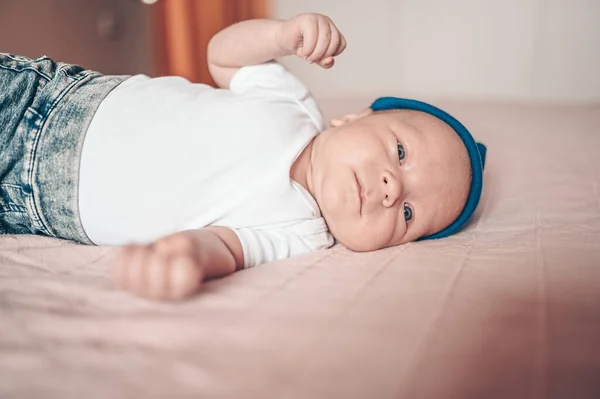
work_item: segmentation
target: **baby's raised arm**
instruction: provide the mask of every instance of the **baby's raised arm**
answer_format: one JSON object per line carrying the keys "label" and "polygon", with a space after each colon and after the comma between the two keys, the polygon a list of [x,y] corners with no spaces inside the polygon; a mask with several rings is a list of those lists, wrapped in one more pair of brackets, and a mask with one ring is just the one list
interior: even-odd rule
{"label": "baby's raised arm", "polygon": [[209,43],[207,55],[210,73],[219,87],[228,88],[232,78],[239,68],[249,65],[260,64],[281,57],[295,54],[312,63],[316,63],[325,68],[331,68],[334,63],[334,57],[343,52],[346,46],[346,40],[329,17],[319,14],[302,14],[285,21],[277,20],[248,20],[233,25],[216,34]]}

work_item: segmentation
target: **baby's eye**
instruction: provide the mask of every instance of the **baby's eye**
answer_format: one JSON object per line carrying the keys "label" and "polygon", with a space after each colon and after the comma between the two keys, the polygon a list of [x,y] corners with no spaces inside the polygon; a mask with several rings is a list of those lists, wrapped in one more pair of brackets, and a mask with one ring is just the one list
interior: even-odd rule
{"label": "baby's eye", "polygon": [[411,220],[413,216],[413,211],[410,205],[409,205],[405,203],[404,206],[404,217],[407,222]]}
{"label": "baby's eye", "polygon": [[400,161],[404,160],[405,156],[405,150],[402,144],[398,143],[398,156]]}

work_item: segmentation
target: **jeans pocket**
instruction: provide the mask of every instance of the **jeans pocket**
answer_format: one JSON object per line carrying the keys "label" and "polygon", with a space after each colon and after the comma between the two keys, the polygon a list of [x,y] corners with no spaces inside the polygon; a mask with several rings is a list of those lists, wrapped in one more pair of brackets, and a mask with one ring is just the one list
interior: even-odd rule
{"label": "jeans pocket", "polygon": [[0,184],[0,234],[33,234],[34,230],[26,206],[26,194],[23,193],[20,186],[12,184]]}

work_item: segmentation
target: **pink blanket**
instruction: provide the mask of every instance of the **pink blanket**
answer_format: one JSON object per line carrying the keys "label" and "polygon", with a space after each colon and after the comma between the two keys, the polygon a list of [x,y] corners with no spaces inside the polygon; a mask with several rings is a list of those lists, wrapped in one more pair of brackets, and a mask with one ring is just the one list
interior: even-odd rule
{"label": "pink blanket", "polygon": [[[0,237],[0,398],[140,398],[144,397],[251,398],[589,398],[600,398],[600,106],[539,106],[493,103],[449,103],[439,104],[462,120],[489,149],[481,207],[465,230],[452,238],[411,244],[367,254],[354,254],[339,246],[320,253],[261,266],[207,284],[202,295],[181,304],[156,303],[132,297],[113,288],[107,269],[116,252],[111,248],[85,247],[54,239],[26,236]],[[369,102],[332,102],[328,106],[330,116]]]}

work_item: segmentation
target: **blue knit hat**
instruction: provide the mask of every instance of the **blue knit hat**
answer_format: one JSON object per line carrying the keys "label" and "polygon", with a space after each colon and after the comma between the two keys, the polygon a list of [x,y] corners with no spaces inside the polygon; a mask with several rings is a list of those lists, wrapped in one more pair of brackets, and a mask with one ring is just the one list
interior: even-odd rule
{"label": "blue knit hat", "polygon": [[463,142],[467,150],[470,160],[472,175],[470,191],[465,205],[459,216],[448,227],[437,233],[421,238],[420,240],[441,238],[449,236],[455,233],[462,228],[473,214],[479,202],[481,196],[483,181],[483,170],[485,165],[486,153],[486,149],[485,145],[476,142],[467,129],[460,122],[450,115],[438,108],[426,103],[415,100],[391,97],[383,97],[376,100],[371,106],[372,111],[380,111],[396,109],[403,109],[421,111],[432,115],[440,119],[454,129]]}

